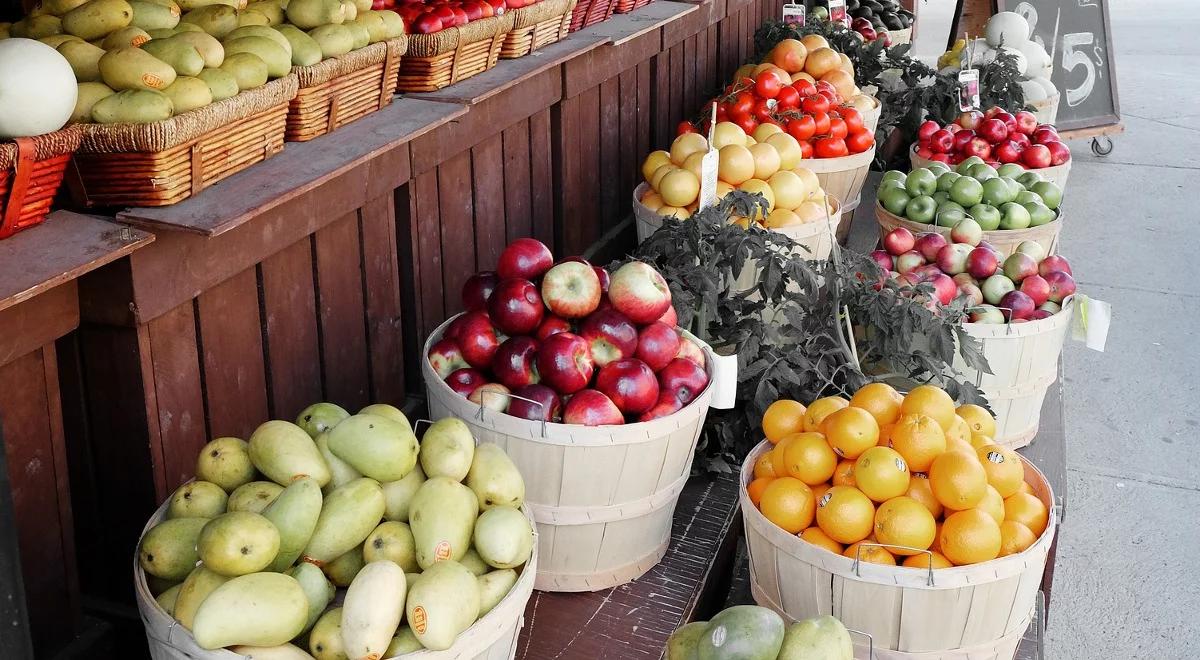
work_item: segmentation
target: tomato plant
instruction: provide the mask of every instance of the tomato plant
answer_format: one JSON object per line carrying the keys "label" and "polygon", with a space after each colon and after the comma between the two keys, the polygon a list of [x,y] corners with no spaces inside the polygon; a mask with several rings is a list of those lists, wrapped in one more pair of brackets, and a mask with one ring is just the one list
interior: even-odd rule
{"label": "tomato plant", "polygon": [[698,132],[696,128],[690,121],[684,120],[679,123],[677,127],[677,135],[682,135],[686,133],[693,133]]}
{"label": "tomato plant", "polygon": [[747,114],[747,115],[740,117],[734,119],[734,123],[738,125],[749,136],[760,123],[752,116]]}
{"label": "tomato plant", "polygon": [[813,96],[818,91],[814,83],[802,78],[791,84],[799,93],[801,97]]}
{"label": "tomato plant", "polygon": [[770,70],[760,73],[754,83],[754,90],[756,95],[763,99],[772,99],[776,97],[784,85],[784,83],[774,71]]}
{"label": "tomato plant", "polygon": [[783,86],[775,98],[777,103],[776,110],[780,112],[798,108],[800,104],[801,94],[792,86]]}
{"label": "tomato plant", "polygon": [[857,109],[850,107],[843,107],[838,109],[838,113],[846,125],[848,132],[853,133],[863,130],[864,126],[864,121],[861,114]]}
{"label": "tomato plant", "polygon": [[774,99],[760,99],[755,105],[753,115],[760,123],[772,121],[774,120],[773,110],[776,104]]}
{"label": "tomato plant", "polygon": [[747,91],[742,91],[736,95],[730,105],[729,112],[730,116],[747,115],[753,111],[756,100],[755,96]]}
{"label": "tomato plant", "polygon": [[814,155],[814,148],[812,142],[808,140],[799,141],[802,159],[811,159]]}

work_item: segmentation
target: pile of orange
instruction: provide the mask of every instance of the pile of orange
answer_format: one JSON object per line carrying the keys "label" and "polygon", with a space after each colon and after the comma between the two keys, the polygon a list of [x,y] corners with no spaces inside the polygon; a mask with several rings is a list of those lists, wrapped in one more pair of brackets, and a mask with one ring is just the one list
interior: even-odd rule
{"label": "pile of orange", "polygon": [[870,383],[849,398],[825,397],[806,406],[794,400],[778,400],[764,412],[762,431],[773,447],[758,458],[748,490],[750,499],[770,522],[814,545],[862,561],[915,568],[941,568],[978,563],[1027,550],[1047,527],[1049,510],[1025,480],[1024,465],[1015,452],[992,442],[996,421],[985,408],[969,404],[956,407],[952,398],[937,386],[921,385],[904,396],[885,383]]}

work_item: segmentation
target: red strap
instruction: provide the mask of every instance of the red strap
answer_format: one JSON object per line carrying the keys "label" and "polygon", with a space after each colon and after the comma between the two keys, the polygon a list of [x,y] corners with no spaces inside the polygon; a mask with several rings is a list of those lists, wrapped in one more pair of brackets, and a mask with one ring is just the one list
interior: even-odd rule
{"label": "red strap", "polygon": [[5,237],[13,233],[17,230],[25,198],[32,175],[35,163],[36,149],[33,139],[28,137],[20,137],[13,139],[17,146],[17,157],[15,165],[15,173],[5,206],[2,223],[0,221],[0,237]]}

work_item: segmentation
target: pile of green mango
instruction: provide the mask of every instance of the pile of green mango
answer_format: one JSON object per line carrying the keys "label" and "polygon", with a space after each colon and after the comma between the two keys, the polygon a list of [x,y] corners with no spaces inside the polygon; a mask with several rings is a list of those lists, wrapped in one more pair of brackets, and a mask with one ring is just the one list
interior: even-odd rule
{"label": "pile of green mango", "polygon": [[[419,443],[405,414],[390,405],[371,405],[354,415],[334,404],[320,403],[303,410],[296,422],[268,421],[246,440],[230,437],[214,439],[203,447],[197,460],[196,478],[173,492],[162,521],[146,531],[138,546],[138,560],[157,602],[207,650],[226,647],[258,657],[306,657],[304,649],[318,660],[393,656],[422,649],[442,650],[510,593],[533,550],[534,530],[522,511],[526,485],[514,464],[498,444],[477,445],[468,425],[454,417],[432,423]],[[333,606],[338,588],[347,589],[340,606]]]}
{"label": "pile of green mango", "polygon": [[677,630],[669,637],[664,660],[854,660],[853,644],[848,631],[838,619],[827,615],[799,621],[787,627],[777,613],[767,608],[750,605],[732,606],[716,615],[710,620],[688,623]]}
{"label": "pile of green mango", "polygon": [[28,16],[14,23],[0,23],[0,37],[35,38],[56,48],[71,65],[80,87],[72,122],[121,123],[147,123],[163,120],[232,96],[288,74],[293,66],[308,66],[384,40],[396,38],[406,32],[402,18],[393,10],[371,10],[372,0],[234,0],[43,0]]}

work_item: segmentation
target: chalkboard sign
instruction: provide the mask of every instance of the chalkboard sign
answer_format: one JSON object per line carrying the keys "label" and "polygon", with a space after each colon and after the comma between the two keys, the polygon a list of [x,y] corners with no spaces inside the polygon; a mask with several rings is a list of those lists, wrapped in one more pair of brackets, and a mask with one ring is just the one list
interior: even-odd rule
{"label": "chalkboard sign", "polygon": [[1031,39],[1041,44],[1051,56],[1053,67],[1052,81],[1061,93],[1056,123],[1060,130],[1072,130],[1116,124],[1120,119],[1114,64],[1115,57],[1110,42],[1111,33],[1107,0],[998,0],[998,9],[1013,11],[1024,16],[1031,26]]}

